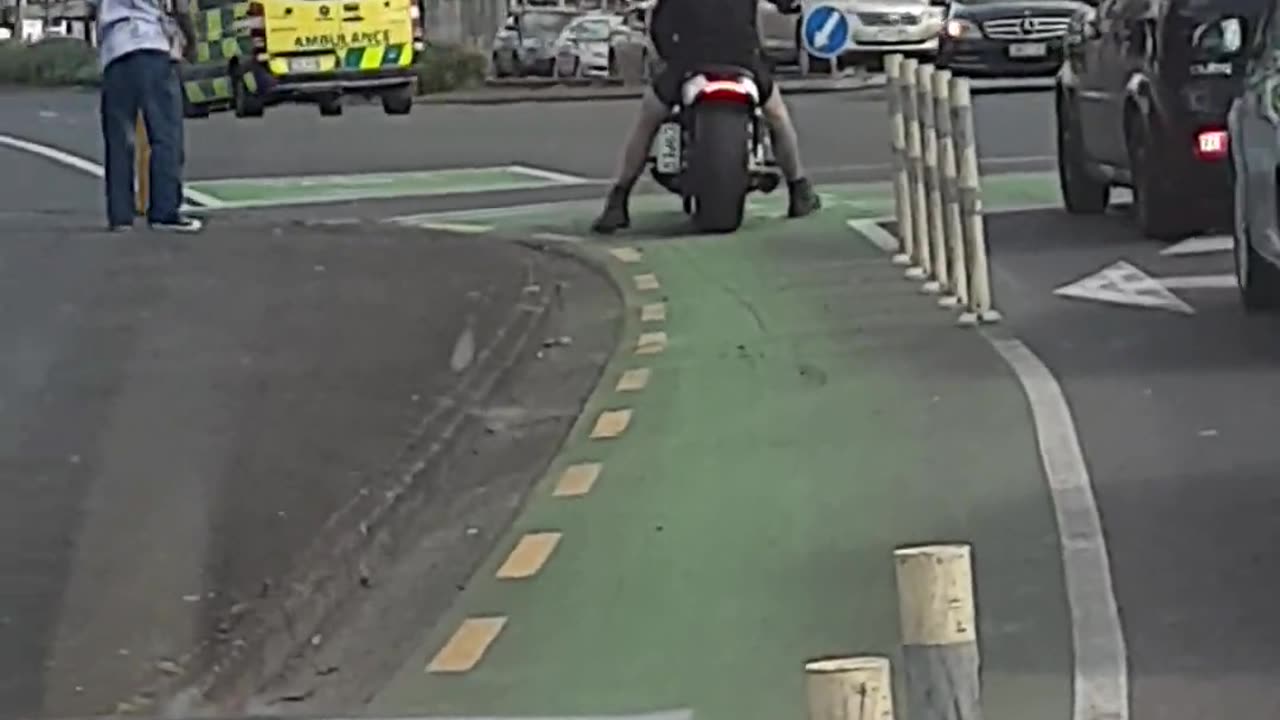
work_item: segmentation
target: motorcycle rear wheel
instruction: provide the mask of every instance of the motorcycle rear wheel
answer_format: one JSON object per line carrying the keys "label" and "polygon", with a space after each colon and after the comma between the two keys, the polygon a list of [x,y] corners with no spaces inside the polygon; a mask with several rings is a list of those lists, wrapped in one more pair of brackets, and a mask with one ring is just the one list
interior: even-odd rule
{"label": "motorcycle rear wheel", "polygon": [[750,117],[743,107],[735,105],[709,104],[698,106],[695,111],[693,139],[689,161],[693,185],[694,208],[693,217],[695,226],[702,232],[726,233],[736,231],[741,225],[744,217],[746,198],[749,189],[748,145]]}

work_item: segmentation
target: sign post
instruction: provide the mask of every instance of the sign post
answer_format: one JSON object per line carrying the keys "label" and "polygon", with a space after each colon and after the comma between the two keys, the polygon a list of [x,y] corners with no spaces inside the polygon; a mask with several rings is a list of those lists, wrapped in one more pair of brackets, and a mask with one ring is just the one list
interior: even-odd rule
{"label": "sign post", "polygon": [[843,54],[851,35],[852,28],[849,18],[841,8],[826,4],[817,4],[806,7],[802,23],[803,52],[807,52],[811,56],[828,61],[832,75],[839,75],[839,59]]}
{"label": "sign post", "polygon": [[137,216],[146,216],[149,202],[149,163],[151,152],[145,124],[142,114],[140,111],[136,118],[135,133],[135,208]]}

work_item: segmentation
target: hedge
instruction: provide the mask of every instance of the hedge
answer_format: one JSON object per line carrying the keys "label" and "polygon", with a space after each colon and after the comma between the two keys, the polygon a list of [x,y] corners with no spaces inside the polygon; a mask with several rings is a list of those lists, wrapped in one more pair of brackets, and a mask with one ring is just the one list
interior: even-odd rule
{"label": "hedge", "polygon": [[[96,86],[100,77],[95,49],[82,41],[69,38],[55,38],[28,45],[17,41],[0,41],[0,86],[9,85],[52,87],[63,86]],[[487,69],[486,58],[476,51],[458,46],[431,44],[418,54],[416,66],[420,93],[442,92],[476,86],[482,83]]]}

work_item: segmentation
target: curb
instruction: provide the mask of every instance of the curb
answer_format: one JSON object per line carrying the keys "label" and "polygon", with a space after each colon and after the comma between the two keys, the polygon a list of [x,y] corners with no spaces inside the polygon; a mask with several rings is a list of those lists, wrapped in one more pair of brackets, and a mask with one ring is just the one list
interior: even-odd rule
{"label": "curb", "polygon": [[[638,99],[648,85],[623,86],[614,84],[572,85],[539,82],[519,85],[505,83],[471,91],[457,91],[420,96],[414,100],[416,104],[435,105],[482,105],[520,103],[578,102],[600,100]],[[786,95],[851,92],[880,89],[885,86],[884,77],[878,75],[870,77],[843,78],[835,79],[781,78],[777,80],[778,87]]]}

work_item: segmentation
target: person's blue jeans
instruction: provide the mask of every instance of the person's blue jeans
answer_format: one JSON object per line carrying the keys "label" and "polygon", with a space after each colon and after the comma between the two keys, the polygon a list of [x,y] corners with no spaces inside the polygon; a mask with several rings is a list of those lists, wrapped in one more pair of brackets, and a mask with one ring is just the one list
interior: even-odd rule
{"label": "person's blue jeans", "polygon": [[144,50],[127,54],[110,62],[104,69],[101,90],[101,115],[105,149],[105,181],[108,221],[112,227],[132,224],[135,214],[134,191],[134,137],[137,114],[142,113],[150,145],[148,221],[154,224],[177,222],[182,196],[182,168],[184,156],[183,115],[180,82],[176,64],[166,52]]}

